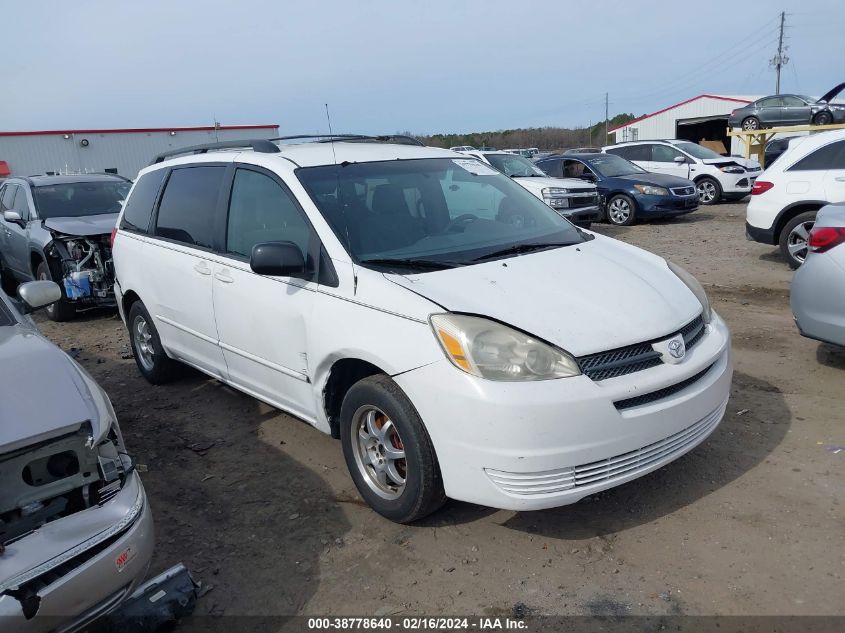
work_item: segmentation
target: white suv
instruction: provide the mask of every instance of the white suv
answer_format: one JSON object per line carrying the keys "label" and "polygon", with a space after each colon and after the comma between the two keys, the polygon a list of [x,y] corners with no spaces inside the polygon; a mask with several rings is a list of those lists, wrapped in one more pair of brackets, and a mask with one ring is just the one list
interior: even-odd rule
{"label": "white suv", "polygon": [[746,234],[748,239],[767,244],[778,245],[790,266],[796,268],[802,264],[807,253],[807,240],[818,210],[827,204],[845,202],[845,130],[835,130],[792,139],[787,149],[762,175],[755,184],[747,210]]}
{"label": "white suv", "polygon": [[505,175],[510,177],[538,198],[542,200],[560,214],[580,227],[589,228],[592,222],[599,222],[602,218],[601,202],[597,187],[594,183],[572,178],[558,178],[550,177],[532,162],[523,156],[501,151],[487,152],[474,151],[465,153],[489,164]]}
{"label": "white suv", "polygon": [[603,151],[621,156],[633,162],[649,172],[669,174],[695,181],[701,205],[717,204],[722,200],[739,200],[750,194],[754,182],[761,172],[760,164],[756,161],[735,156],[725,157],[709,149],[695,143],[683,140],[655,140],[647,141],[629,142],[603,147]]}
{"label": "white suv", "polygon": [[659,468],[701,443],[721,421],[729,397],[732,371],[729,331],[694,278],[678,266],[628,244],[578,229],[512,180],[475,159],[443,149],[407,145],[338,141],[283,145],[258,140],[236,150],[228,143],[200,147],[142,170],[124,206],[114,238],[117,298],[140,372],[153,384],[167,380],[178,360],[338,437],[351,476],[362,497],[379,513],[396,521],[413,521],[438,508],[447,497],[505,509],[532,510],[567,504]]}

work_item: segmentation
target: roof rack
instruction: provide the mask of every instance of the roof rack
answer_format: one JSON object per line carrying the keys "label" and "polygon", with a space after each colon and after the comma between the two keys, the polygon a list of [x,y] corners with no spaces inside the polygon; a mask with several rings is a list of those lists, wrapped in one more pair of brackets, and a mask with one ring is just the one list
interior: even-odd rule
{"label": "roof rack", "polygon": [[279,147],[269,140],[263,139],[250,140],[225,141],[178,148],[177,148],[158,154],[149,165],[153,165],[162,162],[168,158],[183,154],[204,154],[210,151],[227,149],[250,148],[255,152],[264,153],[280,153]]}
{"label": "roof rack", "polygon": [[317,142],[324,143],[328,143],[336,141],[345,142],[379,142],[419,146],[425,146],[422,142],[415,138],[407,135],[372,135],[350,134],[315,134],[313,135],[298,135],[278,137],[268,140],[277,141],[313,139]]}

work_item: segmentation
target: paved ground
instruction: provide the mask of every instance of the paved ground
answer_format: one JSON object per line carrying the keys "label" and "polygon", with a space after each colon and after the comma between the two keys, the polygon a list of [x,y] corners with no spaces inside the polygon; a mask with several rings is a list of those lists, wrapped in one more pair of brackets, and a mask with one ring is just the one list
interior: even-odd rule
{"label": "paved ground", "polygon": [[154,388],[141,379],[127,350],[124,328],[113,314],[90,314],[68,324],[41,323],[45,333],[80,360],[111,395],[130,449],[147,471],[143,475],[156,518],[158,541],[153,572],[183,560],[212,590],[199,600],[198,613],[255,614],[507,614],[517,602],[540,614],[845,614],[845,521],[845,453],[830,448],[845,445],[845,353],[800,337],[792,323],[787,297],[791,273],[772,249],[744,241],[744,205],[719,205],[675,221],[618,229],[601,226],[600,231],[672,258],[698,276],[733,330],[737,372],[726,420],[699,449],[658,472],[570,507],[535,513],[497,511],[455,502],[419,526],[398,526],[364,508],[346,472],[338,443],[300,422],[193,372],[175,384]]}

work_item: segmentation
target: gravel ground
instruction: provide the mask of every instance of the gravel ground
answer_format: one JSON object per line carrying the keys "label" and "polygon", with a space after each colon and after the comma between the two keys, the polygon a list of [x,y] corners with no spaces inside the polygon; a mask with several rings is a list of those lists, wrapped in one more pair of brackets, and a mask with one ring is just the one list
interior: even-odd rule
{"label": "gravel ground", "polygon": [[599,231],[648,249],[684,265],[706,285],[716,309],[733,329],[736,370],[732,396],[724,422],[700,448],[657,472],[572,506],[543,512],[513,513],[455,502],[417,526],[398,526],[365,508],[347,474],[338,443],[301,422],[192,371],[175,384],[153,388],[141,378],[128,351],[125,329],[113,313],[90,313],[63,325],[40,320],[43,331],[84,365],[110,393],[130,450],[140,463],[157,525],[157,549],[151,573],[183,560],[211,590],[198,601],[197,614],[509,614],[517,603],[533,614],[845,614],[843,493],[845,486],[845,454],[831,449],[845,444],[842,402],[845,352],[799,337],[791,318],[787,297],[791,273],[773,249],[744,240],[744,204],[709,207],[680,219],[625,228],[598,227]]}

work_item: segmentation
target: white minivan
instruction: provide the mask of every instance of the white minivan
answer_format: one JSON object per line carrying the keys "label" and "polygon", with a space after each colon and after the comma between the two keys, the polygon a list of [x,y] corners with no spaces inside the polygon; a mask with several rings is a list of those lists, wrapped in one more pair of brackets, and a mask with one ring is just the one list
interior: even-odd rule
{"label": "white minivan", "polygon": [[285,144],[263,141],[218,144],[185,150],[179,158],[164,156],[141,172],[128,197],[113,238],[117,298],[140,372],[152,383],[167,381],[177,360],[290,413],[338,439],[357,490],[376,511],[395,521],[410,522],[438,509],[447,497],[504,509],[533,510],[568,504],[661,467],[701,443],[719,424],[729,398],[732,370],[729,332],[697,281],[679,266],[630,245],[577,228],[529,192],[483,162],[446,150],[405,144],[337,141]]}

